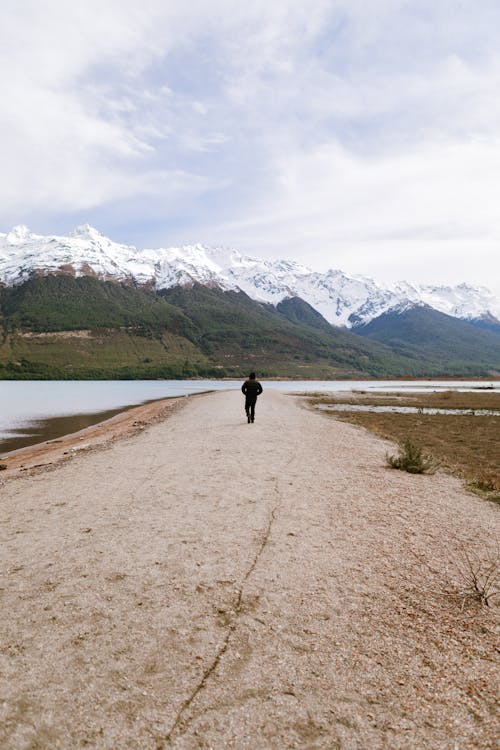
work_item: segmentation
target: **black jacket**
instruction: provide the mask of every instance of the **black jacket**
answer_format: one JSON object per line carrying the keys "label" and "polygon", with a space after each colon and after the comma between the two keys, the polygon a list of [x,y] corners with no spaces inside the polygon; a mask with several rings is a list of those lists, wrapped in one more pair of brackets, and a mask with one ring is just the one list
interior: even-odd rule
{"label": "black jacket", "polygon": [[254,379],[249,379],[243,383],[241,390],[245,395],[248,400],[256,400],[258,395],[259,395],[264,391],[260,383]]}

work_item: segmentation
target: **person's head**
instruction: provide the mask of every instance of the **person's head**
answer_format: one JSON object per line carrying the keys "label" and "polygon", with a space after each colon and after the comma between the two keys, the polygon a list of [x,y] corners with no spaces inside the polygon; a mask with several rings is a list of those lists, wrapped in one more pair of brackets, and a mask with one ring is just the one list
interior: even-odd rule
{"label": "person's head", "polygon": [[256,376],[255,372],[251,372],[249,376],[249,379],[253,380],[257,377]]}

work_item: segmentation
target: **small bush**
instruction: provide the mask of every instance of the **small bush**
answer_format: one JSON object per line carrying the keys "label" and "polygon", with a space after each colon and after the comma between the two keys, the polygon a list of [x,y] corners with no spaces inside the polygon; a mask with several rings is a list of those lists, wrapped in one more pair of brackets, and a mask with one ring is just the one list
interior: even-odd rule
{"label": "small bush", "polygon": [[475,601],[481,605],[491,606],[494,600],[500,596],[499,563],[498,557],[481,560],[473,556],[465,550],[461,551],[461,560],[456,566],[462,582],[459,593],[462,598],[462,607],[467,599]]}
{"label": "small bush", "polygon": [[391,455],[386,454],[387,463],[390,468],[403,470],[415,474],[434,473],[438,464],[433,458],[423,453],[421,448],[409,438],[407,438],[400,443],[398,455]]}
{"label": "small bush", "polygon": [[7,469],[7,465],[5,464],[0,464],[0,471],[5,470]]}

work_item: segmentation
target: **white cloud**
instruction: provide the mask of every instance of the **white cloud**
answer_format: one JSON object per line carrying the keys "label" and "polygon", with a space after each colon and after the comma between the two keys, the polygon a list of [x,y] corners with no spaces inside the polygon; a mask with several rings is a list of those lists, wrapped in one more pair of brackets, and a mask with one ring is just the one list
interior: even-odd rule
{"label": "white cloud", "polygon": [[281,157],[275,168],[280,178],[274,194],[268,194],[241,220],[216,227],[214,234],[221,236],[229,244],[237,244],[256,253],[263,247],[270,254],[296,258],[324,268],[335,266],[355,272],[395,279],[407,276],[410,268],[416,279],[429,280],[438,272],[442,281],[485,278],[494,285],[490,267],[497,262],[500,240],[500,220],[497,207],[500,167],[500,139],[472,139],[466,142],[430,142],[398,154],[390,154],[369,159],[354,155],[336,143],[325,144],[309,151]]}
{"label": "white cloud", "polygon": [[[497,0],[438,0],[371,0],[317,0],[309,5],[301,0],[190,0],[88,0],[80,4],[63,0],[3,0],[0,30],[0,157],[2,164],[0,211],[4,221],[30,223],[30,215],[60,218],[77,212],[92,223],[94,211],[118,228],[126,241],[127,224],[143,225],[146,238],[151,215],[162,241],[226,241],[257,253],[291,254],[316,263],[387,276],[398,263],[403,277],[419,255],[428,264],[433,260],[466,277],[496,262],[500,228],[494,201],[499,191],[500,59],[496,37],[500,16]],[[483,260],[474,267],[466,262],[472,254]],[[158,230],[158,217],[165,215],[165,224]]]}
{"label": "white cloud", "polygon": [[[150,141],[156,132],[145,123],[130,129],[126,116],[136,111],[137,103],[123,96],[121,90],[124,84],[132,91],[140,72],[155,58],[165,53],[157,21],[168,20],[169,10],[175,17],[173,6],[162,9],[162,4],[87,0],[86,4],[49,1],[41,3],[21,1],[3,7],[4,21],[0,38],[0,87],[2,95],[0,114],[0,152],[2,164],[2,180],[0,184],[0,206],[4,217],[24,217],[32,211],[54,213],[88,208],[143,192],[152,193],[161,185],[169,183],[166,198],[176,185],[182,195],[188,193],[189,171],[176,166],[152,165],[146,161],[153,148]],[[209,180],[193,173],[191,182],[194,195]],[[94,82],[100,68],[107,82],[101,89]],[[121,83],[113,90],[111,79]],[[142,104],[145,95],[142,90],[138,103]]]}
{"label": "white cloud", "polygon": [[[295,25],[308,17],[299,2],[267,4],[259,1],[248,7],[245,3],[195,1],[187,4],[157,0],[89,0],[85,3],[68,3],[63,0],[8,0],[3,4],[0,37],[0,88],[2,96],[0,115],[0,154],[2,162],[2,185],[0,189],[0,206],[4,217],[25,215],[33,210],[52,212],[89,208],[152,188],[148,183],[152,173],[184,173],[183,196],[191,169],[184,168],[179,158],[170,158],[169,164],[149,161],[157,140],[174,139],[181,150],[205,151],[223,144],[228,139],[219,126],[206,133],[202,117],[210,104],[192,99],[180,91],[174,97],[168,85],[168,71],[162,71],[163,85],[147,77],[148,67],[163,61],[170,51],[188,49],[200,36],[213,35],[221,48],[230,47],[248,21],[257,31],[263,19],[267,44],[258,31],[260,52],[270,63],[278,35],[271,30],[280,28],[287,12]],[[193,172],[193,194],[197,194],[200,184],[217,186],[220,180],[199,173]],[[226,54],[221,51],[221,59],[227,64]]]}

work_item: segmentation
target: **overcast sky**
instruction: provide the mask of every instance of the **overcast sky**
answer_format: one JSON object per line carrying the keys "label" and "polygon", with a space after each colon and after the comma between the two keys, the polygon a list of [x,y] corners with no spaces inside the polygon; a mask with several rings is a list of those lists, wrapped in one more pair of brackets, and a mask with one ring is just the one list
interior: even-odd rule
{"label": "overcast sky", "polygon": [[0,11],[0,232],[22,222],[38,233],[63,234],[86,221],[115,240],[150,248],[191,243],[224,244],[261,257],[293,258],[321,271],[332,267],[386,281],[399,280],[482,283],[500,293],[500,0],[175,0],[2,0]]}

